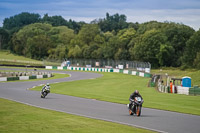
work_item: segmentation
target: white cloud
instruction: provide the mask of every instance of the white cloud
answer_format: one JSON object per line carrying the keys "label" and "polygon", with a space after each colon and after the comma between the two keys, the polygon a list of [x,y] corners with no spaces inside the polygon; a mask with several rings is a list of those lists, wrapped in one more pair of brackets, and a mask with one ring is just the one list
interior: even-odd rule
{"label": "white cloud", "polygon": [[[154,20],[161,22],[168,21],[179,23],[184,23],[182,24],[188,25],[197,30],[200,28],[200,9],[181,9],[177,10],[173,9],[167,10],[134,10],[127,9],[129,10],[124,10],[118,11],[119,13],[124,14],[127,16],[127,21],[132,22],[137,22],[141,23]],[[110,12],[114,12],[118,10],[114,10]]]}

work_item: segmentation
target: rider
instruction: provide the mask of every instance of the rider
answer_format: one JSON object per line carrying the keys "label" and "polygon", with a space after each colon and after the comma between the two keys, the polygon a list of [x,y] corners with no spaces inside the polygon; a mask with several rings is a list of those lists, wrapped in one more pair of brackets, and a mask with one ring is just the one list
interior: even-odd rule
{"label": "rider", "polygon": [[42,88],[42,92],[47,91],[47,93],[50,93],[50,84],[48,83]]}
{"label": "rider", "polygon": [[141,95],[140,95],[138,90],[136,90],[130,95],[129,102],[130,100],[129,106],[129,110],[133,104],[133,102],[136,96],[137,97],[141,97],[142,101],[143,99]]}

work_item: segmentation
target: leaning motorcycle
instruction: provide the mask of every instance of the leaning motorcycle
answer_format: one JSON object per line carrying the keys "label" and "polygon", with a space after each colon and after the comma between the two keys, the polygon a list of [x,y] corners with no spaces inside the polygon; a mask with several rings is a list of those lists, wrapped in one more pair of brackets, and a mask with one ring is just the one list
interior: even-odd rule
{"label": "leaning motorcycle", "polygon": [[50,91],[45,89],[44,91],[41,91],[41,98],[45,98],[48,94],[49,92],[50,94]]}
{"label": "leaning motorcycle", "polygon": [[128,103],[127,105],[129,110],[129,114],[131,115],[136,114],[138,116],[142,115],[141,114],[141,110],[143,102],[144,102],[141,97],[135,97],[135,98],[131,107],[130,108]]}

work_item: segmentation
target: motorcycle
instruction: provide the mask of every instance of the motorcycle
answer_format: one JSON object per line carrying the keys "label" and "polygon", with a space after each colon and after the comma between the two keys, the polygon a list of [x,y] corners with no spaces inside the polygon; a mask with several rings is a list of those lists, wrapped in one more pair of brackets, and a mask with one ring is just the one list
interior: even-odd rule
{"label": "motorcycle", "polygon": [[50,91],[46,89],[44,90],[42,90],[41,93],[41,98],[45,98],[48,94],[49,92],[50,94]]}
{"label": "motorcycle", "polygon": [[135,98],[131,107],[130,108],[128,103],[127,105],[129,110],[129,115],[137,114],[135,115],[139,116],[141,115],[141,110],[143,102],[144,102],[141,97],[135,97]]}

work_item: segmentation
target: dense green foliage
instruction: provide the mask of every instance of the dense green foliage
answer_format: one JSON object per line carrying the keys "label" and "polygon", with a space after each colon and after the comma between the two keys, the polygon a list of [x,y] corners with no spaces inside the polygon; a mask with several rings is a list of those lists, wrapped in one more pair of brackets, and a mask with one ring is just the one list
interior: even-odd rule
{"label": "dense green foliage", "polygon": [[71,20],[67,21],[61,16],[49,16],[45,14],[42,19],[39,14],[22,13],[5,19],[3,24],[3,28],[0,29],[0,48],[9,49],[14,53],[35,59],[41,59],[45,58],[61,60],[64,58],[95,59],[131,60],[150,62],[153,67],[168,66],[178,67],[183,66],[183,68],[188,67],[194,67],[199,68],[200,52],[200,31],[196,31],[190,27],[185,25],[171,22],[162,22],[153,21],[140,24],[136,23],[126,22],[126,16],[117,14],[112,15],[106,14],[106,18],[102,19],[97,19],[88,24],[81,22],[76,22]]}

